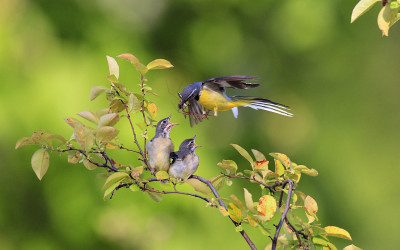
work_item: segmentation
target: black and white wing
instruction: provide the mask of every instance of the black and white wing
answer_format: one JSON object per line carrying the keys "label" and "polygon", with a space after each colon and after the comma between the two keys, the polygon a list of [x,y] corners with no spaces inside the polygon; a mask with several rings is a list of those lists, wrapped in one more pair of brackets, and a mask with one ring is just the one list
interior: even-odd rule
{"label": "black and white wing", "polygon": [[249,76],[225,76],[227,77],[223,77],[213,78],[203,81],[203,86],[217,91],[223,91],[224,88],[229,88],[244,89],[253,88],[259,86],[259,84],[249,83],[245,82],[257,79],[257,77]]}

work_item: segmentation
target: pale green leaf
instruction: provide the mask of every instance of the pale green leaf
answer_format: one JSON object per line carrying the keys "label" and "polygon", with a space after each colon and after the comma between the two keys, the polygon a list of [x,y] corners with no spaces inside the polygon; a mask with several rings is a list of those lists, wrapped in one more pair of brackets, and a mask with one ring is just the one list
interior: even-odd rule
{"label": "pale green leaf", "polygon": [[169,177],[168,173],[165,171],[158,171],[156,174],[156,176],[157,180],[161,180],[168,179]]}
{"label": "pale green leaf", "polygon": [[84,159],[83,161],[83,165],[89,170],[93,170],[97,168],[97,166],[89,161],[88,159]]}
{"label": "pale green leaf", "polygon": [[100,95],[103,93],[107,92],[105,91],[110,91],[110,88],[108,88],[104,86],[94,86],[91,91],[90,97],[90,101],[94,100],[95,99]]}
{"label": "pale green leaf", "polygon": [[349,245],[343,248],[343,250],[362,250],[362,249],[352,244],[350,245]]}
{"label": "pale green leaf", "polygon": [[116,113],[112,113],[110,114],[106,114],[100,117],[98,125],[98,129],[99,128],[103,126],[112,126],[116,124],[119,120],[119,115]]}
{"label": "pale green leaf", "polygon": [[68,161],[68,163],[74,164],[78,163],[79,159],[80,153],[79,151],[67,151]]}
{"label": "pale green leaf", "polygon": [[252,152],[255,157],[256,161],[263,161],[267,159],[265,157],[262,153],[255,149],[251,149]]}
{"label": "pale green leaf", "polygon": [[157,59],[155,60],[154,60],[147,65],[147,67],[149,70],[156,69],[164,69],[173,67],[173,65],[168,61],[164,59]]}
{"label": "pale green leaf", "polygon": [[245,149],[240,146],[236,144],[231,144],[242,156],[250,162],[251,166],[253,166],[253,161],[254,161],[250,155]]}
{"label": "pale green leaf", "polygon": [[107,56],[106,55],[107,59],[109,68],[110,75],[114,75],[118,80],[119,77],[119,67],[117,63],[113,57]]}
{"label": "pale green leaf", "polygon": [[353,240],[352,239],[349,233],[345,230],[341,228],[334,226],[328,226],[324,228],[328,236],[332,236],[342,238],[349,240]]}
{"label": "pale green leaf", "polygon": [[230,171],[232,173],[236,173],[236,172],[238,168],[237,164],[235,164],[237,163],[231,160],[223,160],[223,161],[217,164],[219,166],[225,169]]}
{"label": "pale green leaf", "polygon": [[117,182],[119,182],[125,178],[129,178],[129,177],[128,173],[124,172],[118,172],[114,173],[108,177],[103,187],[103,189]]}
{"label": "pale green leaf", "polygon": [[378,15],[378,20],[377,18],[378,25],[384,36],[388,36],[388,34],[390,26],[392,11],[389,5],[385,5],[381,10]]}
{"label": "pale green leaf", "polygon": [[151,192],[147,192],[150,197],[156,202],[160,202],[162,199],[162,195],[159,193]]}
{"label": "pale green leaf", "polygon": [[41,148],[42,149],[38,149],[33,155],[31,160],[31,164],[33,169],[40,181],[46,173],[48,169],[49,165],[49,154],[45,149]]}
{"label": "pale green leaf", "polygon": [[184,182],[187,183],[189,185],[196,191],[206,195],[209,195],[211,192],[207,185],[200,181],[196,179],[189,179]]}
{"label": "pale green leaf", "polygon": [[141,104],[138,98],[132,93],[129,96],[128,102],[127,104],[129,113],[134,112],[134,113],[139,111],[141,107]]}
{"label": "pale green leaf", "polygon": [[16,149],[17,149],[23,146],[28,145],[32,145],[36,144],[32,139],[31,137],[22,137],[24,138],[20,138],[17,142],[15,148]]}
{"label": "pale green leaf", "polygon": [[256,208],[255,210],[254,203],[252,198],[252,194],[245,188],[244,189],[244,193],[245,203],[247,207],[251,212],[256,213]]}
{"label": "pale green leaf", "polygon": [[352,12],[351,19],[351,23],[352,23],[359,17],[368,11],[375,3],[380,2],[382,1],[380,0],[360,0],[354,8]]}
{"label": "pale green leaf", "polygon": [[316,214],[318,210],[318,206],[316,202],[311,196],[307,196],[304,201],[304,205],[307,210],[308,211],[312,213],[312,214]]}
{"label": "pale green leaf", "polygon": [[105,197],[112,193],[119,184],[121,182],[116,182],[112,184],[106,189],[106,190],[104,194],[103,200],[104,198],[105,200]]}
{"label": "pale green leaf", "polygon": [[96,134],[97,139],[101,142],[108,142],[115,138],[118,135],[119,131],[113,127],[109,126],[104,126],[97,129]]}
{"label": "pale green leaf", "polygon": [[78,115],[87,120],[97,125],[99,120],[97,116],[93,112],[89,111],[83,111],[79,113],[78,114]]}

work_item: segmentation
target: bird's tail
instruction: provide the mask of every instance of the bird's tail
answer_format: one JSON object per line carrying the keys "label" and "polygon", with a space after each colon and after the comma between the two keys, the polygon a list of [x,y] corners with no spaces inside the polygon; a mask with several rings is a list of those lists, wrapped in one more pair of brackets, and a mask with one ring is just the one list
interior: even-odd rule
{"label": "bird's tail", "polygon": [[240,96],[233,96],[232,99],[235,102],[241,103],[241,105],[239,106],[249,107],[257,110],[260,109],[286,116],[291,117],[294,115],[286,111],[291,109],[289,107],[266,99],[254,97]]}

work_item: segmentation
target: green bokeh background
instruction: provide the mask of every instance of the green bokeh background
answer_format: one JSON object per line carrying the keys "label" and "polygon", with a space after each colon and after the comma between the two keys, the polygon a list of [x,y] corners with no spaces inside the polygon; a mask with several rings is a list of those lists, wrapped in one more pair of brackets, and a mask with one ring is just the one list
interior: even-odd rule
{"label": "green bokeh background", "polygon": [[[169,59],[175,68],[151,72],[148,82],[160,96],[152,99],[159,105],[159,119],[173,113],[173,121],[182,124],[173,130],[172,137],[176,145],[181,141],[196,134],[201,164],[197,173],[209,179],[221,171],[215,164],[223,159],[234,159],[242,169],[249,167],[229,144],[236,143],[248,149],[255,148],[265,153],[280,152],[287,154],[294,161],[319,170],[319,177],[303,177],[299,189],[315,198],[319,206],[318,216],[323,225],[334,225],[347,229],[351,234],[355,245],[367,249],[395,249],[400,245],[398,183],[400,173],[398,169],[400,113],[399,85],[400,52],[398,48],[400,33],[397,24],[391,29],[389,38],[382,38],[376,24],[377,6],[355,23],[350,25],[351,11],[357,1],[333,0],[329,1],[303,0],[209,1],[121,0],[78,1],[74,0],[1,0],[0,5],[0,150],[1,164],[0,187],[0,249],[7,249],[228,249],[246,249],[246,244],[228,220],[199,200],[191,197],[166,196],[161,203],[155,203],[146,195],[125,190],[119,191],[112,200],[103,201],[101,188],[105,180],[94,178],[101,170],[88,171],[81,165],[68,165],[64,155],[51,154],[49,171],[40,182],[30,167],[31,154],[38,148],[32,146],[14,149],[17,139],[43,128],[69,137],[73,130],[62,120],[84,110],[97,110],[107,105],[103,97],[89,103],[90,88],[94,85],[106,85],[108,70],[105,55],[116,56],[122,53],[132,53],[145,63],[157,58]],[[293,107],[294,119],[260,111],[240,107],[238,120],[229,112],[224,112],[192,129],[177,110],[176,92],[187,84],[208,78],[236,74],[260,76],[261,87],[240,94],[262,96]],[[119,59],[121,80],[134,90],[138,81],[138,73],[126,62]],[[120,137],[127,147],[134,148],[127,121],[122,119],[116,127],[121,130]],[[263,249],[269,241],[257,230],[247,229],[258,248]],[[133,154],[122,152],[111,155],[127,164],[139,164]],[[243,182],[234,181],[233,192],[243,199]],[[341,248],[351,243],[341,239],[333,241]],[[254,195],[260,194],[253,186]],[[229,195],[226,188],[221,194]]]}

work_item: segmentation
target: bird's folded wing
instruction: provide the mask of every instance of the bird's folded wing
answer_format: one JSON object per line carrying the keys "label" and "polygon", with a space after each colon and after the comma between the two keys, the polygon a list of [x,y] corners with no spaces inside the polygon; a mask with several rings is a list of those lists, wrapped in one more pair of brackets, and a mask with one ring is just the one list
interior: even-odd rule
{"label": "bird's folded wing", "polygon": [[227,77],[223,77],[213,78],[203,81],[203,86],[205,86],[208,88],[221,91],[220,87],[221,88],[229,88],[244,89],[253,88],[259,86],[259,84],[247,83],[244,81],[248,81],[256,79],[256,77],[250,76],[225,76]]}

